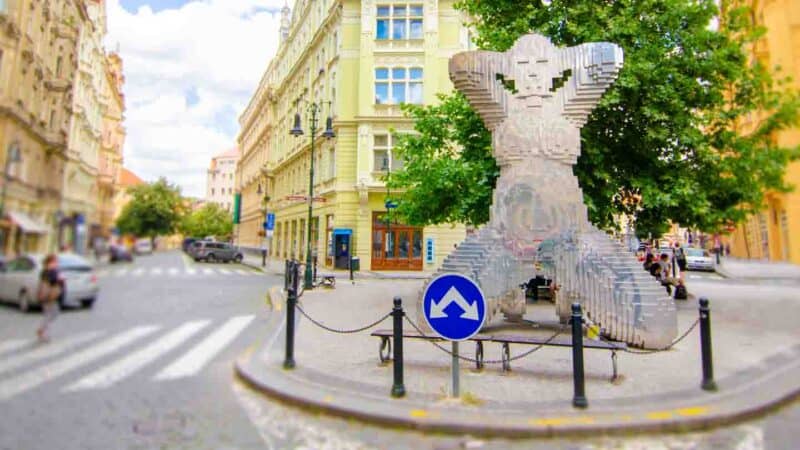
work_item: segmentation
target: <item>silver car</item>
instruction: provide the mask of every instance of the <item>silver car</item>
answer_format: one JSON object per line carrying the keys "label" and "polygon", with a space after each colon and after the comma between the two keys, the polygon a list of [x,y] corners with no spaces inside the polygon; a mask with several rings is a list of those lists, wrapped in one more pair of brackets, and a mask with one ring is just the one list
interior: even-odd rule
{"label": "silver car", "polygon": [[[39,304],[36,294],[42,267],[43,256],[29,254],[7,261],[4,269],[0,269],[0,300],[13,302],[18,304],[21,310],[26,311],[32,306]],[[60,276],[64,284],[64,294],[60,302],[62,306],[82,306],[88,308],[92,307],[97,297],[99,290],[97,279],[93,266],[89,261],[79,255],[69,254],[58,254],[58,265]]]}
{"label": "silver car", "polygon": [[696,270],[715,271],[714,261],[708,251],[700,248],[686,248],[687,270]]}

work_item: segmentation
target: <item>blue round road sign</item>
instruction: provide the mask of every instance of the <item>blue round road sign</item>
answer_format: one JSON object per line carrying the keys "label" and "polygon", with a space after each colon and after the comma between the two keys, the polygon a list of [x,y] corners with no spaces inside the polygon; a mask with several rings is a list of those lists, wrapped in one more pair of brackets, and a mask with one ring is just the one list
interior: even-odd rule
{"label": "blue round road sign", "polygon": [[430,327],[441,337],[453,341],[460,341],[468,339],[476,334],[482,327],[486,317],[486,302],[482,292],[477,284],[465,276],[458,274],[444,274],[433,280],[426,289],[423,295],[423,314]]}

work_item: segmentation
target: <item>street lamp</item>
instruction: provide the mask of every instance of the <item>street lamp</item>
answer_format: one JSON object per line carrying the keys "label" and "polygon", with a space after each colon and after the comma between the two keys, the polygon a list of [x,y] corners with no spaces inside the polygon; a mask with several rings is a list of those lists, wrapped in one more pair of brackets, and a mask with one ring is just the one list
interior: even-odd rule
{"label": "street lamp", "polygon": [[[311,138],[308,201],[307,237],[306,242],[307,246],[306,253],[306,264],[304,276],[304,289],[313,289],[312,255],[311,254],[311,239],[312,235],[311,230],[313,207],[314,162],[314,153],[315,139],[318,129],[319,115],[322,111],[323,105],[327,104],[330,109],[331,102],[310,102],[307,107],[307,111],[309,114],[310,136]],[[302,127],[300,112],[295,114],[293,127],[290,131],[290,135],[297,137],[304,135]],[[326,121],[326,127],[321,136],[330,139],[335,137],[335,133],[332,127],[332,117],[329,116]]]}
{"label": "street lamp", "polygon": [[8,145],[7,154],[3,175],[4,179],[2,193],[0,196],[0,219],[5,215],[5,201],[7,193],[7,187],[9,183],[11,163],[21,163],[21,154],[18,141],[14,141]]}

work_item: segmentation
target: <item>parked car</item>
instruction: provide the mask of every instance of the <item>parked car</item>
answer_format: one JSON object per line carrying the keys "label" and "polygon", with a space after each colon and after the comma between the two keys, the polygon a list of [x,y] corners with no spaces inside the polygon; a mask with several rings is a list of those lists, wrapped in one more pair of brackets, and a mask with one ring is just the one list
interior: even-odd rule
{"label": "parked car", "polygon": [[148,238],[137,239],[134,245],[134,249],[136,253],[140,255],[143,254],[151,254],[153,250],[152,241]]}
{"label": "parked car", "polygon": [[714,263],[713,259],[708,251],[700,248],[686,248],[687,270],[698,270],[715,271]]}
{"label": "parked car", "polygon": [[[36,295],[40,276],[42,269],[43,255],[37,255],[29,254],[20,256],[9,261],[0,273],[0,299],[18,304],[21,310],[26,311],[39,303]],[[93,265],[86,259],[76,254],[58,254],[58,261],[59,272],[64,286],[64,293],[59,301],[62,306],[82,306],[88,308],[94,306],[99,290]]]}
{"label": "parked car", "polygon": [[114,263],[122,261],[133,262],[133,256],[131,252],[123,245],[114,244],[109,246],[109,262]]}
{"label": "parked car", "polygon": [[215,262],[217,261],[228,262],[233,261],[239,263],[243,260],[243,255],[238,248],[226,243],[204,241],[194,242],[192,249],[192,256],[195,261]]}

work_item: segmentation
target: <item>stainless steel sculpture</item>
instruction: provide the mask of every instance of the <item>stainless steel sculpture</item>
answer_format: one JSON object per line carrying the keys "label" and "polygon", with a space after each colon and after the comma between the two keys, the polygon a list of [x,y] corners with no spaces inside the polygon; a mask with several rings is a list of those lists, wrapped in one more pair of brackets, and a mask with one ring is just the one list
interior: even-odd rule
{"label": "stainless steel sculpture", "polygon": [[519,285],[533,276],[536,267],[560,286],[555,310],[562,321],[568,320],[572,301],[582,302],[587,315],[608,337],[646,348],[656,348],[669,344],[678,332],[674,302],[656,280],[642,270],[638,262],[624,246],[590,224],[578,182],[572,170],[580,151],[580,130],[605,91],[611,86],[623,64],[623,49],[612,43],[590,43],[568,48],[557,48],[545,37],[531,34],[521,37],[508,52],[473,51],[456,54],[450,61],[450,76],[456,88],[463,93],[493,133],[493,151],[501,170],[493,200],[490,222],[475,235],[467,238],[445,261],[439,272],[460,272],[477,280],[489,301],[489,321],[501,312],[510,320],[519,319],[525,312],[525,297]]}

